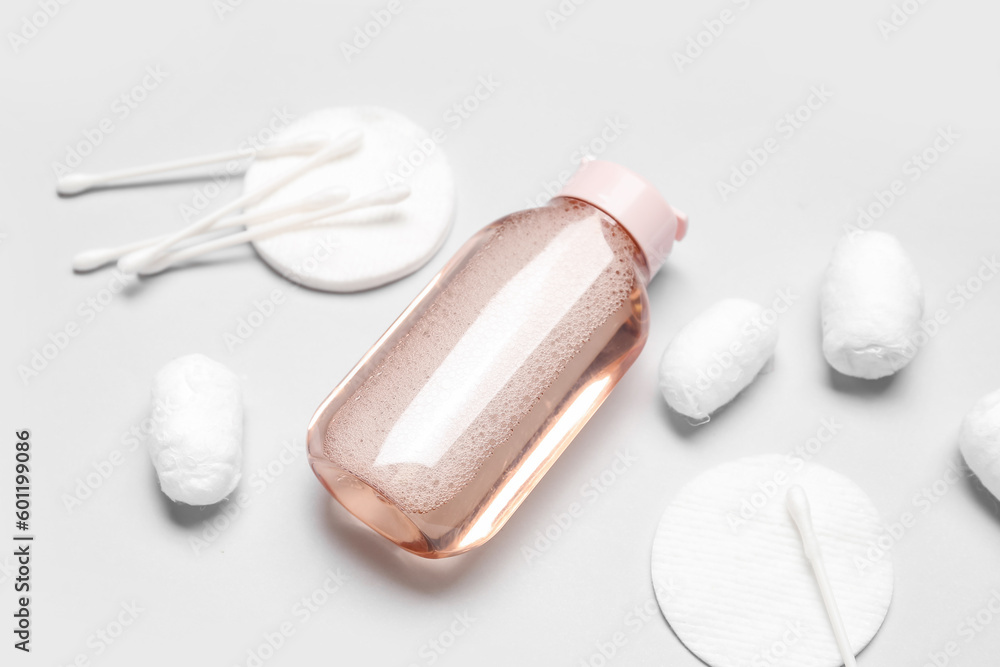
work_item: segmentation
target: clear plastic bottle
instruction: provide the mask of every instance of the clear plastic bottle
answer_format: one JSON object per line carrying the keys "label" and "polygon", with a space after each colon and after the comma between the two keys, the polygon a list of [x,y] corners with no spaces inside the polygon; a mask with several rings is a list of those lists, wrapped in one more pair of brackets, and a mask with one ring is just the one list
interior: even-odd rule
{"label": "clear plastic bottle", "polygon": [[543,207],[507,215],[474,235],[433,279],[317,410],[308,429],[309,464],[328,491],[354,515],[402,548],[430,559],[463,553],[493,537],[604,400],[636,358],[647,339],[649,306],[645,286],[686,228],[686,221],[643,179],[614,163],[591,161],[584,164],[556,197]]}

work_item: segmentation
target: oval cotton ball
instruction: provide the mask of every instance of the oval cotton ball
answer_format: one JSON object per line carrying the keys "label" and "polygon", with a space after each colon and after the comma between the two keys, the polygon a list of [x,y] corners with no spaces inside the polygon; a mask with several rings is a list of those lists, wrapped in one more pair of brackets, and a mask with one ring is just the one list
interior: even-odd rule
{"label": "oval cotton ball", "polygon": [[152,393],[155,416],[153,429],[147,442],[150,455],[158,475],[162,491],[173,500],[192,505],[210,505],[222,500],[235,489],[241,475],[243,422],[242,393],[238,377],[225,366],[201,354],[192,354],[172,360],[158,372],[153,381]]}
{"label": "oval cotton ball", "polygon": [[965,460],[969,467],[977,476],[986,488],[1000,500],[1000,389],[983,397],[966,416],[962,423],[959,439],[960,449]]}
{"label": "oval cotton ball", "polygon": [[837,243],[821,289],[821,306],[824,355],[830,365],[839,372],[852,377],[875,379],[893,374],[908,364],[916,354],[916,336],[919,332],[923,310],[923,292],[916,268],[896,238],[884,232],[869,231],[846,236]]}
{"label": "oval cotton ball", "polygon": [[768,323],[762,306],[744,299],[726,299],[712,306],[682,328],[668,345],[661,360],[659,379],[661,391],[670,407],[681,414],[696,420],[704,420],[713,412],[730,401],[752,382],[774,353],[778,334],[775,320]]}

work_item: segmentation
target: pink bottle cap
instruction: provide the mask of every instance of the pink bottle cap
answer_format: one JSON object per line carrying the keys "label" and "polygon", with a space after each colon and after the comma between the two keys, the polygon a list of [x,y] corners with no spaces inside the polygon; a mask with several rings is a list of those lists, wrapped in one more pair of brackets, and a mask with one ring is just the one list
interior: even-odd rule
{"label": "pink bottle cap", "polygon": [[596,160],[585,161],[556,195],[579,199],[600,209],[624,227],[634,239],[645,257],[650,273],[650,279],[659,270],[670,252],[674,241],[683,239],[687,231],[688,221],[686,215],[670,206],[654,186],[631,170],[611,162]]}

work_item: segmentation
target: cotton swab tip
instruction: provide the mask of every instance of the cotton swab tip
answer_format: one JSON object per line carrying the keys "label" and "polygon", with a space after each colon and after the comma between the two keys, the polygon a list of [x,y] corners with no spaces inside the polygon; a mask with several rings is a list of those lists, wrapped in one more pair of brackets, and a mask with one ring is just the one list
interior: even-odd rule
{"label": "cotton swab tip", "polygon": [[806,557],[812,560],[819,553],[817,540],[813,526],[810,506],[805,490],[800,485],[792,485],[786,493],[786,507],[801,536]]}
{"label": "cotton swab tip", "polygon": [[57,193],[64,195],[73,195],[81,193],[93,187],[96,182],[91,176],[85,174],[71,173],[60,178],[57,182]]}
{"label": "cotton swab tip", "polygon": [[811,513],[808,498],[803,487],[796,485],[792,485],[788,490],[786,494],[786,506],[797,526],[807,526],[811,528]]}
{"label": "cotton swab tip", "polygon": [[74,256],[72,262],[72,267],[74,271],[81,272],[86,272],[94,270],[115,259],[118,256],[114,249],[104,248],[97,248],[81,252]]}
{"label": "cotton swab tip", "polygon": [[143,249],[128,254],[122,257],[118,260],[117,267],[121,272],[129,274],[135,274],[140,272],[148,264],[153,261],[157,254],[152,251],[154,249]]}
{"label": "cotton swab tip", "polygon": [[254,153],[254,157],[260,159],[265,159],[275,157],[298,154],[307,154],[316,152],[324,148],[328,143],[328,139],[325,135],[318,133],[304,135],[294,140],[282,143],[270,144],[263,146]]}
{"label": "cotton swab tip", "polygon": [[384,205],[389,205],[401,202],[410,196],[411,192],[409,186],[401,185],[383,189],[361,197],[353,202],[356,208]]}
{"label": "cotton swab tip", "polygon": [[142,276],[150,276],[160,273],[174,264],[169,254],[164,256],[143,264],[138,269],[138,274]]}

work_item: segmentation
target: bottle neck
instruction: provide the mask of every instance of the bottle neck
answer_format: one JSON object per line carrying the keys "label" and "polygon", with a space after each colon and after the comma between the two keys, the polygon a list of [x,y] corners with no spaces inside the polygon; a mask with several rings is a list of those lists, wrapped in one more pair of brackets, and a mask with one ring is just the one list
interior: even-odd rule
{"label": "bottle neck", "polygon": [[582,204],[615,225],[631,239],[636,249],[633,256],[637,274],[644,286],[647,286],[655,273],[651,270],[649,260],[646,256],[639,242],[626,226],[602,209],[587,201],[566,195],[558,195],[551,199],[548,205],[553,205],[563,201],[570,201],[574,203]]}
{"label": "bottle neck", "polygon": [[599,160],[585,160],[577,171],[563,186],[557,196],[571,197],[589,204],[601,210],[625,228],[644,255],[650,276],[654,275],[667,258],[675,240],[681,240],[685,235],[687,224],[686,216],[669,205],[654,186],[637,174],[617,164]]}

